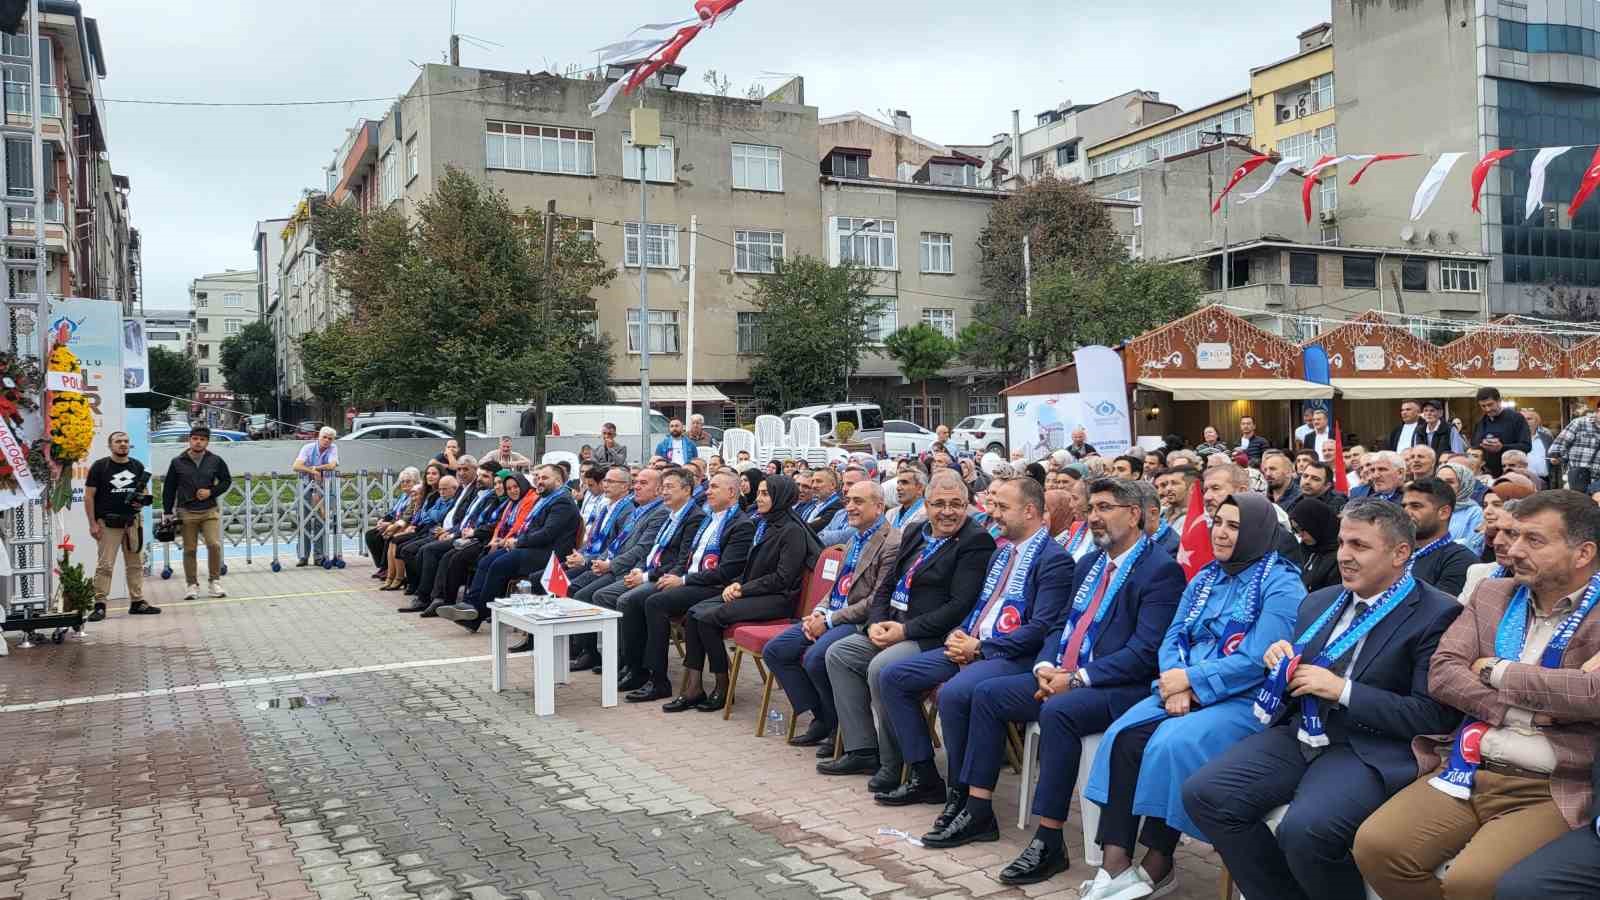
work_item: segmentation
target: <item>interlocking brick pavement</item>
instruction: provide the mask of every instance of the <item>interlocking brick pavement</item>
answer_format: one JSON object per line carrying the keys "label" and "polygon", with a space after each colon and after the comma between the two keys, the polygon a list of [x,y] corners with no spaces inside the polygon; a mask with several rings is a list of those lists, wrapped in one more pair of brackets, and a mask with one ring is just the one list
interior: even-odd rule
{"label": "interlocking brick pavement", "polygon": [[[276,574],[231,560],[228,598],[182,601],[182,581],[148,580],[147,591],[164,615],[132,618],[117,610],[82,641],[19,652],[0,662],[0,898],[287,898],[978,897],[1075,897],[1085,866],[1019,892],[993,877],[1021,848],[1029,833],[1004,826],[1000,842],[937,852],[878,834],[881,827],[920,834],[935,808],[887,809],[872,803],[863,778],[828,779],[815,773],[812,751],[786,747],[781,731],[754,738],[761,683],[747,659],[731,721],[697,712],[668,717],[654,704],[600,708],[598,678],[583,672],[557,691],[557,716],[541,719],[532,714],[530,661],[515,657],[506,693],[489,691],[488,640],[447,622],[396,614],[397,595],[377,592],[362,561],[345,570],[292,569]],[[1219,871],[1215,855],[1202,845],[1186,845],[1179,853],[1180,898],[1216,897]],[[1003,774],[995,806],[1002,822],[1015,822],[1016,776]],[[271,708],[266,701],[288,697],[335,697],[323,705]],[[1067,828],[1074,858],[1082,859],[1074,821]],[[50,708],[5,708],[79,698]]]}

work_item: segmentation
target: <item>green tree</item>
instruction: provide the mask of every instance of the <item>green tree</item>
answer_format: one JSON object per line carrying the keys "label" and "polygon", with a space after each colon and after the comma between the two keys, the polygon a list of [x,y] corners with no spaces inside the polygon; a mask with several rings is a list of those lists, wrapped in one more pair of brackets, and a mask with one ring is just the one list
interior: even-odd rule
{"label": "green tree", "polygon": [[149,351],[149,374],[152,391],[126,394],[127,407],[150,409],[153,421],[169,408],[175,397],[186,403],[192,399],[199,383],[196,363],[189,356],[158,346],[150,346]]}
{"label": "green tree", "polygon": [[1087,276],[1126,257],[1125,247],[1103,205],[1080,184],[1046,176],[1003,198],[991,208],[987,224],[978,237],[981,281],[985,296],[974,306],[974,321],[960,335],[961,354],[973,367],[998,373],[1009,383],[1028,369],[1026,278],[1023,254],[1024,236],[1029,239],[1031,268],[1036,284],[1042,272],[1067,270]]}
{"label": "green tree", "polygon": [[298,348],[301,365],[307,387],[314,396],[328,404],[339,405],[351,397],[353,373],[344,367],[348,356],[339,349],[354,339],[350,318],[346,315],[319,331],[302,334],[298,340]]}
{"label": "green tree", "polygon": [[1035,279],[1032,317],[1021,324],[1020,337],[1034,342],[1040,362],[1063,361],[1078,347],[1090,345],[1114,346],[1162,324],[1176,320],[1198,308],[1203,287],[1200,271],[1197,266],[1125,259],[1086,273],[1062,266]]}
{"label": "green tree", "polygon": [[[896,361],[905,379],[921,383],[924,412],[930,410],[928,388],[928,381],[946,370],[959,351],[957,344],[937,329],[925,323],[901,328],[887,336],[884,341],[885,352]],[[927,427],[933,427],[931,420],[924,423]]]}
{"label": "green tree", "polygon": [[264,320],[245,324],[238,333],[225,339],[220,347],[219,364],[227,387],[236,397],[249,400],[255,411],[270,408],[276,389],[275,340],[270,326]]}
{"label": "green tree", "polygon": [[[312,343],[324,375],[346,386],[356,403],[430,404],[453,411],[462,437],[466,420],[487,403],[519,402],[564,382],[578,366],[577,355],[595,311],[590,292],[616,276],[594,244],[561,218],[548,283],[544,275],[544,213],[512,210],[503,194],[449,167],[434,192],[418,204],[414,223],[390,207],[360,217],[330,210],[314,222],[320,246],[330,255],[335,280],[350,302],[349,324],[335,339]],[[548,320],[544,313],[547,290],[551,300]]]}
{"label": "green tree", "polygon": [[608,405],[615,403],[615,393],[610,387],[613,341],[610,335],[585,333],[575,346],[572,356],[573,367],[561,381],[549,388],[547,403],[569,405],[593,404]]}
{"label": "green tree", "polygon": [[755,395],[780,408],[841,399],[847,374],[859,368],[861,356],[876,336],[876,324],[888,301],[869,295],[875,281],[873,273],[855,264],[829,265],[821,260],[803,256],[784,262],[775,274],[757,279],[746,298],[759,312],[764,345],[751,372]]}

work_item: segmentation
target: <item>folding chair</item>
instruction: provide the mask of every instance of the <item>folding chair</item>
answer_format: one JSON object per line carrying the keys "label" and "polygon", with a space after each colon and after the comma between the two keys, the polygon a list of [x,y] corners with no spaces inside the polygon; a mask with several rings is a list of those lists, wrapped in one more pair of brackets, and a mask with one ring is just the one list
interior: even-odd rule
{"label": "folding chair", "polygon": [[735,689],[743,655],[748,652],[754,656],[756,666],[763,679],[763,697],[757,723],[756,736],[763,736],[776,676],[761,663],[761,654],[768,642],[779,635],[797,619],[806,615],[827,597],[842,565],[845,549],[841,544],[824,549],[816,565],[808,574],[799,598],[794,619],[763,622],[740,623],[730,627],[725,636],[733,645],[727,700],[724,707],[724,720],[729,718],[734,705]]}

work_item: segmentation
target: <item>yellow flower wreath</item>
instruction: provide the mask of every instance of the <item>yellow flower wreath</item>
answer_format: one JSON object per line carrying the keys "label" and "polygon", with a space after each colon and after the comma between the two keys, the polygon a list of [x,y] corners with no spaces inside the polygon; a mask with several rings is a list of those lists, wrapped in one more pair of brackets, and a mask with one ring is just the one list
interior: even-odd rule
{"label": "yellow flower wreath", "polygon": [[[86,398],[80,392],[58,391],[53,394],[49,418],[54,460],[65,465],[84,459],[91,450],[94,433],[93,415]],[[65,344],[57,346],[51,351],[47,363],[50,372],[78,372],[81,362]]]}

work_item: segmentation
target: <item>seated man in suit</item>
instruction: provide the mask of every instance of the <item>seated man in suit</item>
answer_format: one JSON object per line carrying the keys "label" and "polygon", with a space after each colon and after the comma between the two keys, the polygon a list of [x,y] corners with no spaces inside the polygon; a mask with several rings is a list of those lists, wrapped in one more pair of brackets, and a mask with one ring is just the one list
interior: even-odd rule
{"label": "seated man in suit", "polygon": [[661,574],[651,574],[645,583],[622,594],[618,606],[624,615],[619,639],[631,676],[624,684],[639,684],[633,690],[654,700],[670,693],[667,652],[672,617],[686,613],[697,602],[719,594],[743,569],[750,554],[755,525],[740,513],[737,501],[739,495],[738,478],[729,470],[711,477],[706,488],[707,511],[690,540],[688,553]]}
{"label": "seated man in suit", "polygon": [[[1500,522],[1512,539],[1505,561],[1513,577],[1484,579],[1440,642],[1429,673],[1429,694],[1467,713],[1447,751],[1430,742],[1416,746],[1434,776],[1408,785],[1368,818],[1357,833],[1353,854],[1364,877],[1385,900],[1492,897],[1500,877],[1534,851],[1585,823],[1600,715],[1595,676],[1580,669],[1600,651],[1600,615],[1592,615],[1600,590],[1600,510],[1588,497],[1569,490],[1549,490],[1522,499]],[[1447,859],[1452,864],[1441,880],[1434,872]]]}
{"label": "seated man in suit", "polygon": [[835,515],[843,507],[842,498],[839,492],[839,476],[831,468],[823,467],[810,474],[810,482],[814,499],[796,510],[802,521],[813,533],[818,535],[829,526]]}
{"label": "seated man in suit", "polygon": [[1424,478],[1408,483],[1404,489],[1402,506],[1415,524],[1416,545],[1410,568],[1415,578],[1451,596],[1459,595],[1465,582],[1467,571],[1477,561],[1476,554],[1451,538],[1449,527],[1456,501],[1456,493],[1447,483],[1435,478]]}
{"label": "seated man in suit", "polygon": [[412,580],[414,599],[410,605],[396,609],[403,613],[420,613],[426,610],[433,598],[435,583],[443,557],[454,548],[456,539],[471,535],[475,523],[484,509],[493,506],[497,500],[494,490],[494,472],[487,467],[479,469],[468,455],[457,460],[464,474],[469,467],[475,474],[471,488],[460,493],[456,502],[428,543],[421,548],[407,568]]}
{"label": "seated man in suit", "polygon": [[819,746],[819,758],[832,758],[833,740],[838,721],[825,662],[826,651],[839,639],[858,633],[866,620],[870,603],[884,579],[892,576],[901,534],[888,523],[882,490],[869,481],[859,481],[847,490],[845,504],[849,525],[854,530],[830,593],[809,615],[769,642],[762,653],[767,665],[787,695],[796,716],[809,711],[813,716],[808,728],[788,742],[796,746]]}
{"label": "seated man in suit", "polygon": [[[569,555],[565,561],[570,582],[569,595],[584,603],[596,603],[594,594],[616,582],[640,563],[651,550],[669,515],[661,497],[661,471],[642,467],[631,476],[632,496],[613,507],[616,518],[601,527],[608,535],[604,545]],[[574,658],[570,664],[572,670],[597,669],[600,664],[597,635],[587,634],[572,637],[570,641]],[[620,467],[615,467],[605,476],[613,483],[623,475]]]}
{"label": "seated man in suit", "polygon": [[[698,533],[703,512],[692,500],[694,485],[692,472],[686,467],[671,467],[662,471],[660,479],[662,507],[666,514],[666,520],[646,553],[629,569],[618,573],[614,557],[612,573],[618,577],[591,593],[590,602],[606,608],[619,609],[622,596],[685,564],[693,552],[692,541]],[[648,682],[648,674],[635,670],[633,665],[623,662],[619,666],[619,690],[631,691]],[[642,654],[642,647],[630,647],[624,641],[619,648],[619,661],[632,661]]]}
{"label": "seated man in suit", "polygon": [[[1588,817],[1578,828],[1549,843],[1514,867],[1500,880],[1495,893],[1496,900],[1586,900],[1593,897],[1600,882],[1600,758],[1591,773],[1594,798]],[[1590,665],[1600,665],[1600,659],[1585,665],[1591,679],[1600,677]]]}
{"label": "seated man in suit", "polygon": [[[1433,700],[1427,693],[1429,664],[1441,636],[1462,610],[1454,598],[1411,576],[1407,567],[1416,539],[1410,517],[1390,503],[1366,498],[1349,504],[1342,515],[1338,555],[1342,584],[1312,593],[1301,606],[1293,644],[1282,640],[1268,649],[1264,663],[1273,674],[1257,698],[1256,713],[1270,722],[1267,729],[1238,743],[1184,782],[1184,809],[1210,840],[1247,897],[1340,900],[1365,896],[1361,875],[1349,853],[1357,829],[1370,813],[1420,775],[1409,744],[1418,735],[1446,733],[1459,723],[1460,713]],[[1274,838],[1262,820],[1272,809],[1290,806]]]}
{"label": "seated man in suit", "polygon": [[[1038,481],[1025,477],[1000,481],[986,493],[989,514],[1002,528],[1010,543],[993,553],[982,589],[961,626],[949,633],[942,646],[886,666],[880,677],[879,714],[888,720],[910,774],[904,784],[875,796],[877,803],[893,806],[943,801],[950,817],[959,812],[967,797],[956,767],[964,759],[969,707],[974,690],[986,680],[1027,673],[1047,636],[1059,629],[1074,568],[1072,557],[1052,540],[1044,518],[1044,490]],[[923,695],[937,687],[947,754],[953,760],[950,790],[939,776],[922,706]],[[997,833],[991,815],[984,834]]]}
{"label": "seated man in suit", "polygon": [[981,590],[995,542],[967,513],[970,501],[966,484],[956,470],[945,468],[932,475],[925,496],[928,524],[903,532],[892,577],[884,579],[870,607],[866,632],[838,640],[826,653],[826,664],[844,734],[844,756],[817,764],[822,774],[873,773],[867,787],[874,793],[887,791],[900,784],[902,759],[887,718],[874,719],[873,709],[881,695],[881,674],[887,665],[942,646],[947,635],[968,614]]}

